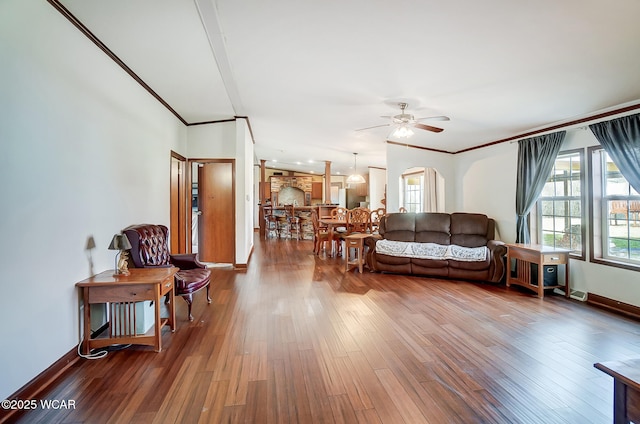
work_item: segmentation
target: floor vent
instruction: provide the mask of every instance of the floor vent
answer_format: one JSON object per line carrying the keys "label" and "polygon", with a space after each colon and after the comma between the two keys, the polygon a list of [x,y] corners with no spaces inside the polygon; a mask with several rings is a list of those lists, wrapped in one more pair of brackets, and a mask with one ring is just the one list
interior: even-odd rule
{"label": "floor vent", "polygon": [[[570,297],[575,300],[581,301],[583,302],[587,300],[587,293],[582,291],[575,290],[571,290],[571,292]],[[554,293],[565,296],[565,291],[561,289],[557,288],[555,290],[554,288]]]}

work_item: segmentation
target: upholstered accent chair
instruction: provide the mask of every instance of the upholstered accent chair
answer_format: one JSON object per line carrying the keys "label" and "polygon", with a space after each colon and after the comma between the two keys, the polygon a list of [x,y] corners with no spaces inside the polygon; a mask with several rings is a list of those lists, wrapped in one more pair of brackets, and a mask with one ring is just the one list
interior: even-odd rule
{"label": "upholstered accent chair", "polygon": [[190,322],[194,319],[191,313],[193,294],[206,287],[207,299],[208,303],[212,303],[209,292],[211,271],[198,261],[195,254],[181,254],[173,255],[169,253],[168,236],[168,229],[165,225],[143,224],[126,227],[123,232],[131,242],[130,259],[134,267],[141,268],[176,266],[181,270],[175,274],[174,295],[183,297],[188,306],[188,315]]}

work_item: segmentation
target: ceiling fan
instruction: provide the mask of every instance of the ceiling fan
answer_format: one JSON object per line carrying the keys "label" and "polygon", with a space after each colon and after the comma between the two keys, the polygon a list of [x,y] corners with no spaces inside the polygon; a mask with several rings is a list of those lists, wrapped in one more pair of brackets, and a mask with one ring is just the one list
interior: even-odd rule
{"label": "ceiling fan", "polygon": [[409,104],[400,102],[398,105],[401,110],[400,114],[392,116],[380,116],[383,118],[392,120],[390,123],[384,124],[358,129],[355,131],[360,131],[387,126],[395,125],[399,127],[391,134],[394,136],[404,138],[409,137],[414,134],[410,127],[433,132],[438,133],[443,131],[443,128],[436,127],[418,122],[428,120],[437,121],[448,121],[451,119],[446,116],[435,116],[420,118],[416,118],[411,114],[404,112],[408,105]]}

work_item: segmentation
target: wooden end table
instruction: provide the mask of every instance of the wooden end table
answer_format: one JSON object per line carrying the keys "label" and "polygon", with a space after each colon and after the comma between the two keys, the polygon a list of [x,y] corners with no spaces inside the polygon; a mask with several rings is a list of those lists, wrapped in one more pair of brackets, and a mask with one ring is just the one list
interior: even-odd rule
{"label": "wooden end table", "polygon": [[[543,298],[545,289],[564,287],[566,299],[570,297],[569,276],[569,255],[572,250],[560,248],[554,248],[536,244],[528,244],[516,243],[506,245],[508,249],[507,254],[507,273],[506,284],[508,288],[511,285],[517,285],[529,288],[537,292],[538,297]],[[544,265],[565,265],[565,285],[560,285],[544,286]],[[531,274],[531,264],[537,264],[538,268],[538,276],[537,281],[532,281]],[[511,259],[516,259],[516,276],[512,278],[511,271]]]}
{"label": "wooden end table", "polygon": [[[345,243],[346,255],[345,253],[346,265],[346,269],[347,273],[352,267],[357,267],[360,273],[363,273],[364,257],[364,240],[370,236],[370,234],[360,233],[354,233],[344,237]],[[355,258],[351,261],[350,254],[350,250],[351,248],[355,249]]]}
{"label": "wooden end table", "polygon": [[[83,317],[84,321],[81,348],[83,354],[89,354],[92,349],[117,344],[137,344],[154,346],[157,352],[161,352],[161,330],[164,325],[168,324],[173,332],[175,329],[174,274],[180,270],[174,266],[165,268],[136,268],[130,269],[130,275],[115,275],[113,270],[105,271],[75,284],[81,291],[84,308]],[[136,334],[136,302],[153,300],[155,316],[154,325],[146,334]],[[95,337],[91,338],[91,304],[110,303],[109,329]],[[161,317],[161,301],[167,294],[169,298],[168,307],[169,315],[166,319]]]}
{"label": "wooden end table", "polygon": [[613,361],[594,364],[594,367],[606,373],[614,378],[614,412],[613,424],[626,424],[632,422],[640,423],[640,358],[621,361]]}

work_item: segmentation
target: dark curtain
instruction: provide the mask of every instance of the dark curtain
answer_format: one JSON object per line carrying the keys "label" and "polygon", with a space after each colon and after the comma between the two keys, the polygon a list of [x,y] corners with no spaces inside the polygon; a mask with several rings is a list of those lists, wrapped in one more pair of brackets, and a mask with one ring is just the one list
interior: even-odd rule
{"label": "dark curtain", "polygon": [[566,134],[566,130],[554,133],[525,139],[519,141],[516,196],[517,229],[516,243],[530,243],[529,214],[543,189],[546,182],[551,172],[562,143]]}
{"label": "dark curtain", "polygon": [[640,114],[626,116],[608,121],[589,125],[589,127],[596,138],[610,156],[622,174],[636,191],[640,193]]}

